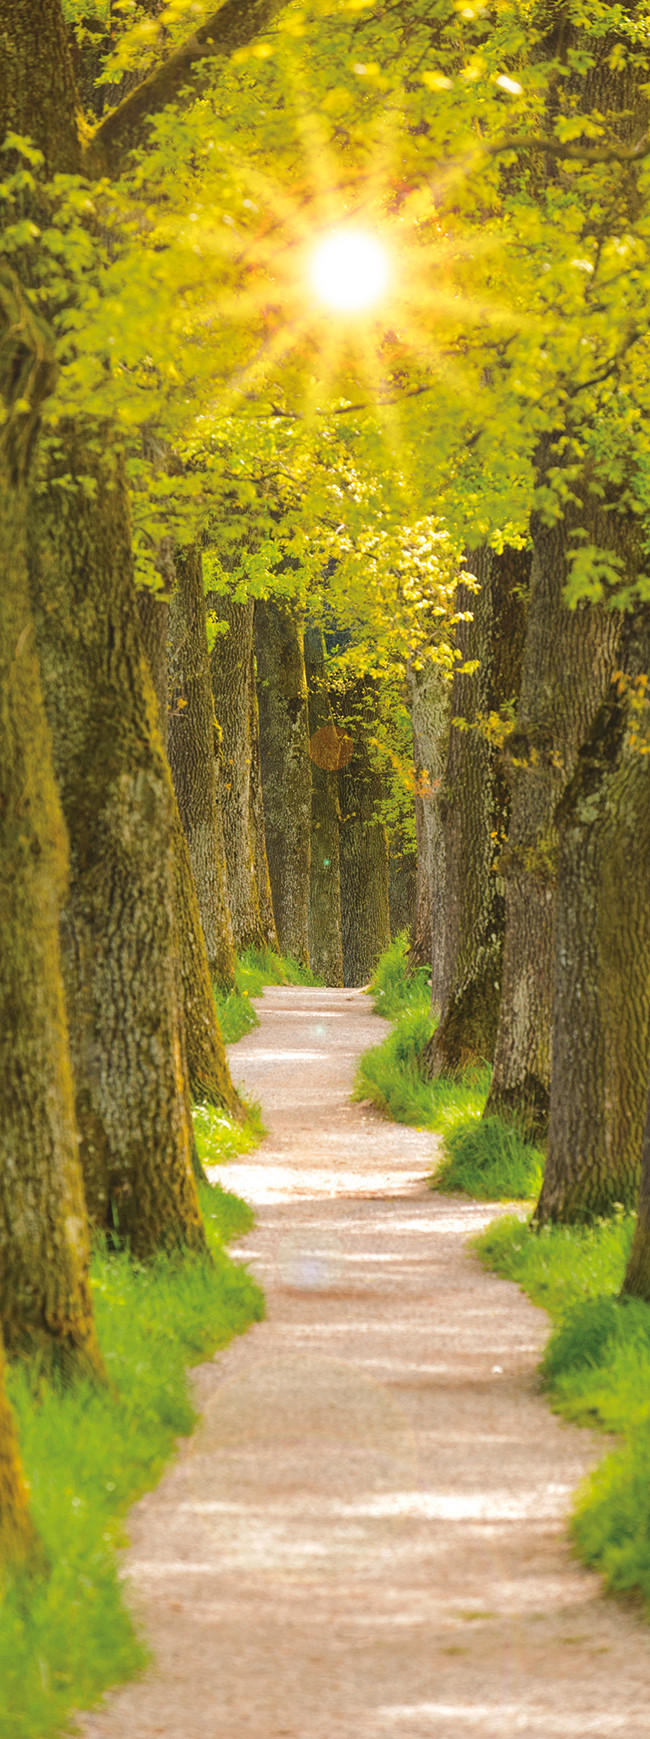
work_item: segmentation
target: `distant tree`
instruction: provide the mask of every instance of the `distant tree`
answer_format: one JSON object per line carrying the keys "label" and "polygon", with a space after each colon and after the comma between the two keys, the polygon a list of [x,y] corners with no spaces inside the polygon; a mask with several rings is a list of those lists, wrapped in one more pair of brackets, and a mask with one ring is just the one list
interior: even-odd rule
{"label": "distant tree", "polygon": [[305,633],[305,660],[308,691],[308,711],[311,784],[311,852],[309,926],[309,953],[312,970],[327,986],[343,985],[342,927],[340,875],[340,830],[341,820],[338,781],[338,763],[340,756],[340,740],[345,737],[335,729],[331,699],[328,690],[325,646],[322,631],[310,624]]}
{"label": "distant tree", "polygon": [[303,613],[297,604],[259,599],[255,607],[255,635],[262,785],[267,853],[274,913],[281,952],[308,966],[309,962],[308,926],[309,922],[311,807],[307,687],[305,674]]}
{"label": "distant tree", "polygon": [[477,591],[461,580],[455,602],[460,616],[455,631],[457,648],[463,658],[453,674],[449,745],[440,797],[444,844],[444,896],[445,949],[440,1020],[426,1055],[431,1074],[453,1072],[492,1056],[499,1008],[504,920],[503,887],[498,874],[498,854],[508,823],[508,795],[496,748],[489,735],[490,719],[500,717],[519,689],[523,635],[522,589],[530,562],[525,552],[508,548],[500,555],[486,547],[468,556],[468,571],[479,582]]}
{"label": "distant tree", "polygon": [[206,626],[206,611],[201,552],[196,544],[176,553],[177,584],[170,606],[169,649],[169,703],[168,753],[180,816],[187,837],[212,983],[226,990],[234,988],[235,974],[234,942],[227,881],[223,818],[217,780],[216,727]]}

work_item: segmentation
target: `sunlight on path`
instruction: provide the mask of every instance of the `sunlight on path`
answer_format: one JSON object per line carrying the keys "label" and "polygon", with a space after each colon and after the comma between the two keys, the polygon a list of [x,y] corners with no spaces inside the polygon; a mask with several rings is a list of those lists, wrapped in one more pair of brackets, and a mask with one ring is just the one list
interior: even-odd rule
{"label": "sunlight on path", "polygon": [[535,1390],[535,1368],[547,1321],[516,1289],[483,1272],[464,1249],[465,1240],[494,1217],[495,1207],[430,1194],[424,1181],[434,1162],[433,1136],[382,1122],[368,1107],[348,1103],[357,1056],[385,1030],[360,992],[283,988],[268,990],[260,1004],[261,1026],[230,1052],[234,1077],[261,1105],[270,1136],[256,1153],[219,1176],[256,1206],[258,1225],[239,1250],[266,1289],[269,1319],[196,1373],[202,1423],[158,1488],[135,1510],[126,1572],[157,1659],[142,1682],[110,1696],[103,1712],[85,1718],[84,1739],[387,1739],[510,1739],[510,1735],[647,1739],[650,1696],[650,1636],[631,1609],[601,1599],[598,1580],[572,1561],[564,1529],[569,1497],[581,1473],[602,1454],[604,1443],[555,1419]]}

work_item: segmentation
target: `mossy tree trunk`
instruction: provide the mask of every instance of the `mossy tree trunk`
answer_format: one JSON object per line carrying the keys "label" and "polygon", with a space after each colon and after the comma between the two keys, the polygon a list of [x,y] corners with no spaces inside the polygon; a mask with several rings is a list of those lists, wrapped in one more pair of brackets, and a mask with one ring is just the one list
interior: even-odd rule
{"label": "mossy tree trunk", "polygon": [[444,892],[445,941],[440,1022],[427,1051],[430,1074],[451,1073],[492,1057],[499,1005],[504,917],[503,885],[494,870],[507,825],[509,801],[497,754],[484,728],[484,721],[518,693],[523,642],[522,584],[528,573],[528,560],[522,552],[507,549],[499,556],[485,547],[469,556],[468,567],[480,584],[476,593],[463,582],[458,588],[456,606],[471,617],[456,624],[456,644],[464,662],[479,661],[473,672],[455,671],[452,685],[449,748],[441,795],[441,812],[444,830],[445,887]]}
{"label": "mossy tree trunk", "polygon": [[377,814],[385,793],[383,775],[368,741],[372,733],[373,709],[373,684],[359,682],[347,697],[349,728],[354,744],[353,756],[339,774],[341,811],[340,864],[344,984],[352,986],[362,985],[369,981],[381,955],[390,944],[388,841],[386,827]]}
{"label": "mossy tree trunk", "polygon": [[209,593],[208,605],[222,631],[217,633],[210,660],[213,697],[222,739],[222,807],[229,895],[235,945],[239,953],[249,948],[264,948],[265,940],[260,914],[251,819],[251,685],[253,670],[254,604],[252,599],[240,602],[230,594]]}
{"label": "mossy tree trunk", "polygon": [[443,666],[430,657],[417,670],[412,662],[407,669],[410,714],[412,722],[416,802],[417,871],[415,919],[412,959],[416,965],[432,965],[432,999],[434,1006],[440,1007],[444,988],[445,931],[445,834],[441,814],[440,797],[448,749],[450,722],[451,681]]}
{"label": "mossy tree trunk", "polygon": [[169,636],[169,695],[168,753],[181,821],[187,838],[211,978],[220,989],[234,989],[235,965],[233,934],[228,894],[222,818],[218,801],[215,720],[206,625],[206,612],[201,553],[196,545],[176,552],[177,586],[170,605]]}
{"label": "mossy tree trunk", "polygon": [[[552,1011],[558,837],[556,810],[609,683],[617,656],[621,616],[587,604],[570,611],[564,600],[573,517],[549,527],[533,519],[533,554],[521,691],[515,730],[505,741],[505,762],[512,793],[508,839],[498,865],[505,882],[506,922],[501,1003],[495,1048],[493,1078],[485,1112],[514,1120],[529,1133],[546,1133],[550,1098]],[[601,525],[596,542],[607,532]]]}
{"label": "mossy tree trunk", "polygon": [[45,712],[28,589],[26,539],[29,466],[40,406],[54,379],[46,340],[18,287],[3,277],[0,283],[0,382],[6,413],[0,444],[0,545],[3,553],[0,592],[0,930],[0,1119],[3,1140],[0,1173],[0,1319],[9,1351],[36,1351],[43,1366],[101,1373],[88,1280],[88,1233],[78,1151],[59,944],[59,914],[67,883],[67,840],[53,771],[51,739]]}
{"label": "mossy tree trunk", "polygon": [[[552,1076],[547,1159],[543,1185],[536,1213],[537,1223],[580,1221],[611,1212],[617,1202],[632,1208],[638,1191],[650,1045],[650,877],[650,706],[635,681],[650,677],[650,612],[645,622],[626,620],[620,654],[630,685],[626,695],[617,677],[599,710],[558,813],[561,832],[558,874]],[[645,670],[638,670],[638,655],[645,643]]]}
{"label": "mossy tree trunk", "polygon": [[328,986],[343,986],[343,967],[340,874],[340,812],[337,771],[321,763],[328,758],[313,747],[317,733],[326,731],[333,721],[331,701],[327,691],[324,640],[321,631],[311,626],[305,634],[305,659],[308,690],[308,717],[310,742],[311,792],[311,852],[309,930],[309,953],[312,970]]}
{"label": "mossy tree trunk", "polygon": [[[58,778],[70,842],[71,878],[63,919],[65,976],[83,1170],[92,1220],[127,1239],[136,1256],[179,1245],[204,1249],[204,1234],[191,1167],[175,933],[172,844],[174,797],[157,726],[155,700],[142,649],[132,571],[128,509],[120,467],[110,450],[95,455],[74,428],[62,431],[60,448],[44,489],[33,499],[31,568],[41,666]],[[96,490],[91,498],[82,487],[57,488],[59,471],[72,478],[93,475]]]}
{"label": "mossy tree trunk", "polygon": [[307,966],[309,962],[308,936],[310,877],[311,785],[309,749],[307,690],[304,657],[302,613],[298,607],[284,602],[258,601],[255,607],[255,640],[257,664],[261,765],[266,844],[274,913],[281,952]]}
{"label": "mossy tree trunk", "polygon": [[[222,1105],[233,1114],[241,1115],[242,1106],[231,1079],[212,992],[208,963],[186,837],[175,803],[173,828],[175,911],[186,1064],[189,1091],[194,1099]],[[139,593],[138,600],[142,638],[157,700],[158,720],[162,735],[167,729],[167,624],[168,608],[166,603],[147,593]],[[193,1159],[195,1173],[198,1167],[194,1150]]]}

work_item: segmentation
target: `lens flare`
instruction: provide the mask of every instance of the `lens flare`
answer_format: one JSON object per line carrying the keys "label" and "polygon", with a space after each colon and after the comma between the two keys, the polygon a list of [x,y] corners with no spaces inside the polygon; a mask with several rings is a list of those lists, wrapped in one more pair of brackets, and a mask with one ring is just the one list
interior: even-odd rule
{"label": "lens flare", "polygon": [[353,314],[362,312],[375,306],[387,292],[391,277],[390,262],[387,250],[377,238],[365,231],[342,228],[332,231],[320,239],[311,253],[309,264],[309,277],[312,289],[321,304],[336,313]]}

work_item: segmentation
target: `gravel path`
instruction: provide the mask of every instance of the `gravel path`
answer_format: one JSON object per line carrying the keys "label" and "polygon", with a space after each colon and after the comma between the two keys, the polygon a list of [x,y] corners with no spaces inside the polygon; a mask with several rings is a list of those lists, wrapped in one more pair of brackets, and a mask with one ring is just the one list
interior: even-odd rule
{"label": "gravel path", "polygon": [[493,1218],[495,1208],[431,1194],[423,1182],[434,1157],[432,1136],[389,1124],[348,1100],[356,1058],[385,1030],[360,992],[282,988],[267,991],[260,1005],[261,1026],[231,1053],[234,1076],[261,1104],[270,1136],[247,1164],[231,1166],[224,1180],[257,1207],[257,1227],[240,1249],[267,1292],[268,1319],[196,1373],[203,1422],[160,1484],[134,1510],[126,1574],[157,1659],[142,1681],[110,1695],[103,1710],[83,1720],[84,1739],[448,1739],[510,1739],[510,1735],[647,1739],[650,1732],[650,1636],[633,1611],[601,1596],[598,1579],[572,1561],[564,1530],[568,1499],[579,1477],[603,1453],[603,1442],[554,1418],[535,1390],[535,1368],[548,1320],[512,1286],[484,1273],[465,1249],[466,1239]]}

